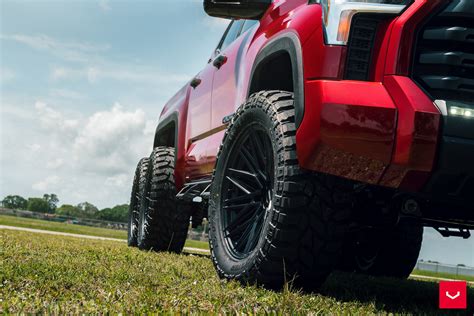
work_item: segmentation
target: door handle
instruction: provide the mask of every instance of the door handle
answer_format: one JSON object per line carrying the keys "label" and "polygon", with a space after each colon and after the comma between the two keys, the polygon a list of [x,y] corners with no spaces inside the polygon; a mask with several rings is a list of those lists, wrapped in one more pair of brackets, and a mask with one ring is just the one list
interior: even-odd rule
{"label": "door handle", "polygon": [[213,64],[217,69],[220,69],[227,61],[227,57],[224,55],[220,55],[214,59]]}
{"label": "door handle", "polygon": [[201,84],[202,80],[200,78],[196,77],[192,79],[190,83],[190,86],[195,89],[195,88]]}

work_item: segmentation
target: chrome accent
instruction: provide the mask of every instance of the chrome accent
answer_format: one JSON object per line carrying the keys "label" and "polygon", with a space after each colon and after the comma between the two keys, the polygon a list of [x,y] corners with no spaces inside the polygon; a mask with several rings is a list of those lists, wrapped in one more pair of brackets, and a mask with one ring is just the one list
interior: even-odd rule
{"label": "chrome accent", "polygon": [[435,100],[434,103],[435,105],[439,110],[443,116],[447,116],[448,114],[447,108],[447,104],[445,100]]}

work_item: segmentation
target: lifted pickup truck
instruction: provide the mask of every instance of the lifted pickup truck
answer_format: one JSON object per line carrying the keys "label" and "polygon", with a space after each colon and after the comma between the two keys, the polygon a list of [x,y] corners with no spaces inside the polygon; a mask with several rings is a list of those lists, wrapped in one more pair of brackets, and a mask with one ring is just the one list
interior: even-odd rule
{"label": "lifted pickup truck", "polygon": [[165,105],[160,117],[151,155],[138,163],[130,204],[129,245],[145,249],[178,252],[182,250],[190,223],[198,226],[205,216],[210,220],[210,255],[220,277],[279,288],[287,279],[306,289],[317,288],[334,268],[404,278],[411,273],[419,254],[424,226],[433,227],[444,236],[469,237],[474,224],[474,1],[470,0],[204,0],[204,9],[211,16],[231,19],[230,24],[204,68]]}

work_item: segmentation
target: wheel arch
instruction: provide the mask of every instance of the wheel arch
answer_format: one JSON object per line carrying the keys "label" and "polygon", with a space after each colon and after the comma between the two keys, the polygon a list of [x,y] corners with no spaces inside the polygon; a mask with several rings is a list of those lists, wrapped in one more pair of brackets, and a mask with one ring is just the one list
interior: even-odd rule
{"label": "wheel arch", "polygon": [[[304,115],[304,83],[303,62],[302,47],[298,36],[293,32],[286,32],[283,34],[279,35],[268,42],[259,52],[256,57],[251,71],[248,90],[247,98],[252,94],[264,90],[282,90],[294,92],[295,118],[296,127],[299,127]],[[284,76],[289,74],[292,76]]]}
{"label": "wheel arch", "polygon": [[154,139],[153,148],[160,146],[174,147],[176,151],[177,147],[178,137],[178,112],[174,112],[165,118],[160,121],[156,129]]}

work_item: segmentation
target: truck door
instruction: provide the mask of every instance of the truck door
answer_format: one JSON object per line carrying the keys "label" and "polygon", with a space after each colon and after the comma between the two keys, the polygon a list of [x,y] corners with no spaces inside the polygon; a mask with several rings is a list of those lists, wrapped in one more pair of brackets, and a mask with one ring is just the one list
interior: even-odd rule
{"label": "truck door", "polygon": [[216,56],[214,64],[217,64],[213,83],[211,125],[211,130],[218,131],[214,136],[208,147],[208,156],[211,161],[215,162],[215,158],[224,134],[225,126],[223,122],[224,118],[234,113],[236,108],[241,104],[237,104],[237,94],[240,64],[247,43],[250,38],[250,34],[252,27],[258,23],[258,21],[248,20],[242,20],[238,21],[234,21],[236,31],[225,38],[220,44],[216,52]]}
{"label": "truck door", "polygon": [[187,125],[187,135],[186,139],[189,140],[185,161],[185,181],[191,180],[207,173],[206,166],[207,162],[206,146],[204,141],[206,133],[210,131],[211,109],[211,104],[212,84],[215,68],[210,62],[204,69],[191,80],[190,84],[192,88],[189,99]]}

